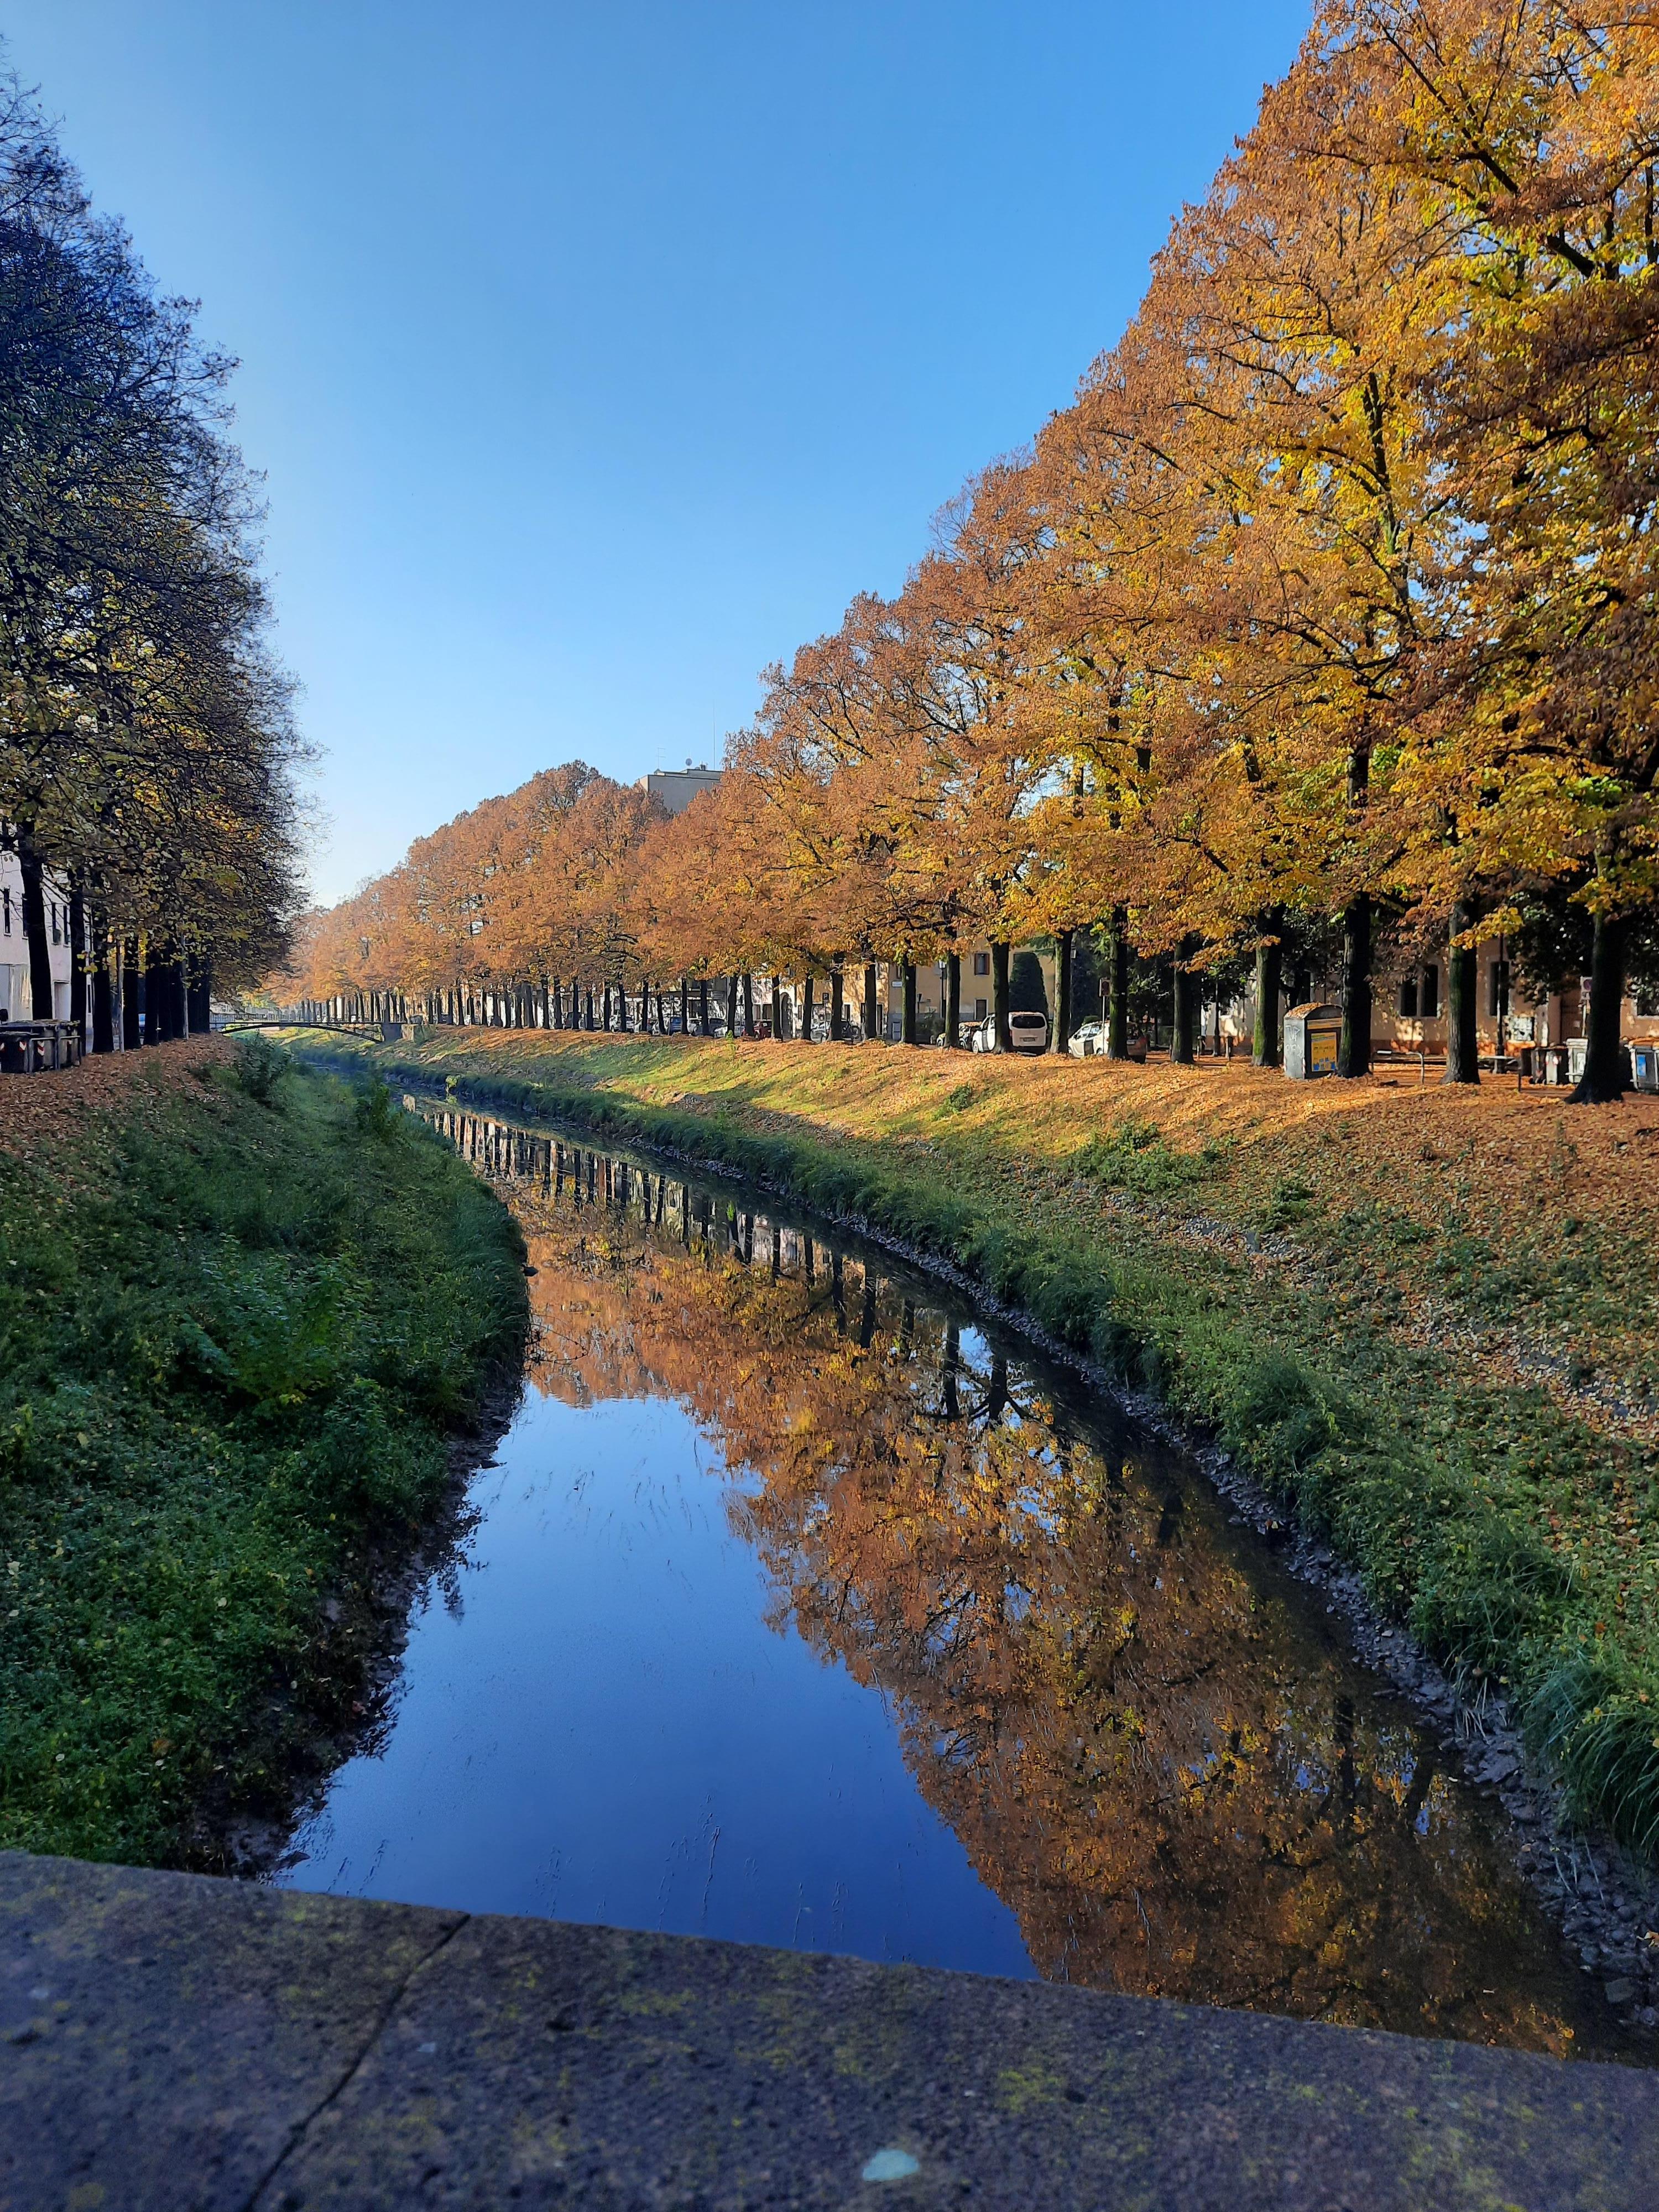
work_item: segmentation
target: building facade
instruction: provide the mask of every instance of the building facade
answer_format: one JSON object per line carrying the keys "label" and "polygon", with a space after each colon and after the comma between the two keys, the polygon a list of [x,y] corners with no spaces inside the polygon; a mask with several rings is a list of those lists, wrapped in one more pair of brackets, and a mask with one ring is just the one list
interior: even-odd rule
{"label": "building facade", "polygon": [[[30,963],[23,923],[21,867],[15,853],[0,849],[0,1020],[27,1020],[33,1018]],[[68,1019],[70,1007],[71,961],[68,899],[49,877],[44,888],[52,973],[54,1018]]]}
{"label": "building facade", "polygon": [[662,803],[671,815],[681,814],[701,793],[718,787],[722,771],[689,764],[682,770],[652,771],[640,780],[639,787]]}

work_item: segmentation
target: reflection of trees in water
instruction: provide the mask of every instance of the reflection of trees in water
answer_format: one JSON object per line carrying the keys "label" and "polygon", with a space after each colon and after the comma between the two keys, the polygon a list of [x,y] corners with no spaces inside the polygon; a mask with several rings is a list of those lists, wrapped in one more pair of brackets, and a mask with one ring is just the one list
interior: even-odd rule
{"label": "reflection of trees in water", "polygon": [[772,1577],[777,1619],[896,1702],[907,1758],[924,1795],[958,1834],[981,1877],[1017,1913],[1031,1957],[1045,1974],[1113,1988],[1564,2049],[1574,1990],[1480,1818],[1406,1721],[1394,1722],[1298,1617],[1299,1607],[1269,1568],[1243,1565],[1213,1493],[1179,1467],[1076,1415],[961,1321],[880,1281],[872,1267],[724,1197],[569,1146],[450,1115],[451,1133],[481,1165],[510,1180],[537,1273],[535,1386],[568,1402],[665,1393],[685,1402],[746,1484],[730,1508]]}

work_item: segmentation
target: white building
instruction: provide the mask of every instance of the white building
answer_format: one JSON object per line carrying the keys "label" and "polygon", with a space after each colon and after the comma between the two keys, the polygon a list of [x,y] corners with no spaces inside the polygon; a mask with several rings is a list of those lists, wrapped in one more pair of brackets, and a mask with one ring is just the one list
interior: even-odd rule
{"label": "white building", "polygon": [[[23,921],[21,866],[15,852],[0,849],[0,1019],[28,1020],[33,1015],[29,960]],[[70,1016],[71,963],[68,898],[48,876],[45,890],[55,1018],[66,1020]]]}
{"label": "white building", "polygon": [[662,803],[671,815],[681,814],[701,793],[715,788],[720,781],[721,771],[689,764],[684,769],[651,772],[640,780],[639,787]]}

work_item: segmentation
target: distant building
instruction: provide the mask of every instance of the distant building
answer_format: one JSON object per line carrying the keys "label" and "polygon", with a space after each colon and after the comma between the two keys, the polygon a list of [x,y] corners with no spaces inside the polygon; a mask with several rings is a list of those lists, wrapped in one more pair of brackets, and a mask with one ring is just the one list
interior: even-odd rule
{"label": "distant building", "polygon": [[639,781],[650,796],[659,800],[672,816],[682,813],[699,793],[717,787],[722,772],[705,767],[689,765],[683,769],[650,772]]}
{"label": "distant building", "polygon": [[[23,925],[21,868],[15,853],[0,850],[0,1019],[27,1021],[33,1017],[28,951]],[[44,888],[53,997],[53,1017],[68,1019],[72,978],[68,896],[56,878],[48,872]]]}

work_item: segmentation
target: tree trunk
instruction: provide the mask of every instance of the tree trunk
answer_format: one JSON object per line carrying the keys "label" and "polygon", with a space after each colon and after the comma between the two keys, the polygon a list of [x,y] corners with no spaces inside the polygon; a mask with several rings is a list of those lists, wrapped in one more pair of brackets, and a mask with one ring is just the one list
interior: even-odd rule
{"label": "tree trunk", "polygon": [[878,990],[877,964],[869,961],[864,968],[864,1023],[866,1038],[873,1041],[878,1036]]}
{"label": "tree trunk", "polygon": [[114,1049],[113,997],[110,961],[111,944],[107,922],[102,915],[94,911],[92,927],[93,972],[92,1011],[92,1050],[101,1054]]}
{"label": "tree trunk", "polygon": [[69,929],[70,956],[70,1018],[79,1029],[82,1052],[85,1052],[88,1031],[87,977],[88,972],[84,895],[78,884],[71,886],[69,904]]}
{"label": "tree trunk", "polygon": [[211,983],[210,970],[205,959],[199,959],[193,963],[187,987],[187,1026],[190,1035],[203,1035],[211,1033]]}
{"label": "tree trunk", "polygon": [[140,979],[141,967],[139,944],[137,937],[128,937],[124,942],[121,958],[121,1014],[123,1049],[138,1050],[142,1045]]}
{"label": "tree trunk", "polygon": [[1369,895],[1361,893],[1350,904],[1343,915],[1342,1016],[1337,1069],[1338,1077],[1357,1079],[1370,1072],[1372,1018],[1371,942],[1371,902]]}
{"label": "tree trunk", "polygon": [[1626,979],[1626,924],[1624,917],[1598,912],[1595,915],[1589,996],[1584,1029],[1587,1048],[1583,1076],[1571,1094],[1572,1103],[1613,1103],[1622,1097],[1626,1087],[1626,1062],[1620,1031]]}
{"label": "tree trunk", "polygon": [[829,1040],[832,1044],[840,1042],[842,1035],[844,1016],[843,1008],[844,979],[842,968],[838,963],[831,970],[829,1027]]}
{"label": "tree trunk", "polygon": [[1073,932],[1067,930],[1055,933],[1055,982],[1054,1018],[1051,1025],[1049,1051],[1063,1055],[1067,1052],[1072,1028],[1072,974]]}
{"label": "tree trunk", "polygon": [[1128,1056],[1127,1030],[1128,951],[1127,912],[1121,906],[1114,908],[1108,926],[1108,986],[1107,1057],[1125,1061]]}
{"label": "tree trunk", "polygon": [[814,980],[810,971],[804,976],[802,986],[800,1039],[810,1044],[812,1041]]}
{"label": "tree trunk", "polygon": [[987,1425],[994,1425],[999,1423],[1009,1403],[1007,1358],[1006,1352],[998,1352],[993,1353],[985,1410]]}
{"label": "tree trunk", "polygon": [[1006,941],[992,943],[992,969],[994,1032],[996,1052],[1006,1054],[1012,1052],[1012,1038],[1009,1020],[1011,946]]}
{"label": "tree trunk", "polygon": [[752,972],[744,972],[741,978],[742,993],[743,1032],[745,1039],[752,1040],[755,1035],[754,982]]}
{"label": "tree trunk", "polygon": [[769,1009],[771,1034],[774,1041],[781,1041],[783,1030],[782,980],[775,973],[769,980]]}
{"label": "tree trunk", "polygon": [[[1369,1073],[1370,1066],[1372,1013],[1372,905],[1370,895],[1361,892],[1351,902],[1343,915],[1341,1023],[1336,1074],[1340,1078],[1357,1079]],[[1350,810],[1362,811],[1367,802],[1370,760],[1369,736],[1350,754],[1347,794]]]}
{"label": "tree trunk", "polygon": [[706,1038],[710,1033],[709,983],[705,976],[699,981],[700,1026],[702,1035]]}
{"label": "tree trunk", "polygon": [[1279,933],[1283,915],[1275,908],[1262,918],[1264,935],[1256,945],[1255,959],[1255,1022],[1252,1054],[1256,1066],[1274,1069],[1282,1064],[1279,999],[1281,993],[1283,946]]}
{"label": "tree trunk", "polygon": [[914,959],[906,959],[901,965],[902,1004],[901,1024],[902,1042],[913,1048],[917,1043],[917,967]]}
{"label": "tree trunk", "polygon": [[[1447,968],[1447,1054],[1445,1083],[1478,1085],[1480,1081],[1477,1016],[1478,957],[1474,949],[1449,945]],[[1472,927],[1476,917],[1469,905],[1455,905],[1449,920],[1452,938]]]}
{"label": "tree trunk", "polygon": [[953,950],[947,954],[945,981],[945,1028],[946,1048],[953,1050],[961,1049],[961,959],[959,952]]}
{"label": "tree trunk", "polygon": [[166,985],[167,994],[167,1033],[170,1040],[177,1040],[187,1035],[187,1018],[185,971],[182,959],[176,957],[166,963]]}
{"label": "tree trunk", "polygon": [[1173,1018],[1170,1056],[1171,1063],[1191,1066],[1194,1062],[1200,994],[1200,979],[1188,964],[1200,950],[1200,940],[1190,935],[1183,936],[1177,949],[1173,970]]}
{"label": "tree trunk", "polygon": [[144,1044],[148,1048],[159,1046],[164,1040],[164,1004],[163,967],[157,947],[147,941],[145,951],[144,982]]}
{"label": "tree trunk", "polygon": [[38,1021],[53,1019],[54,1010],[50,948],[46,908],[43,866],[33,842],[31,824],[18,824],[16,844],[21,877],[23,928],[27,948],[30,975],[31,1018]]}

